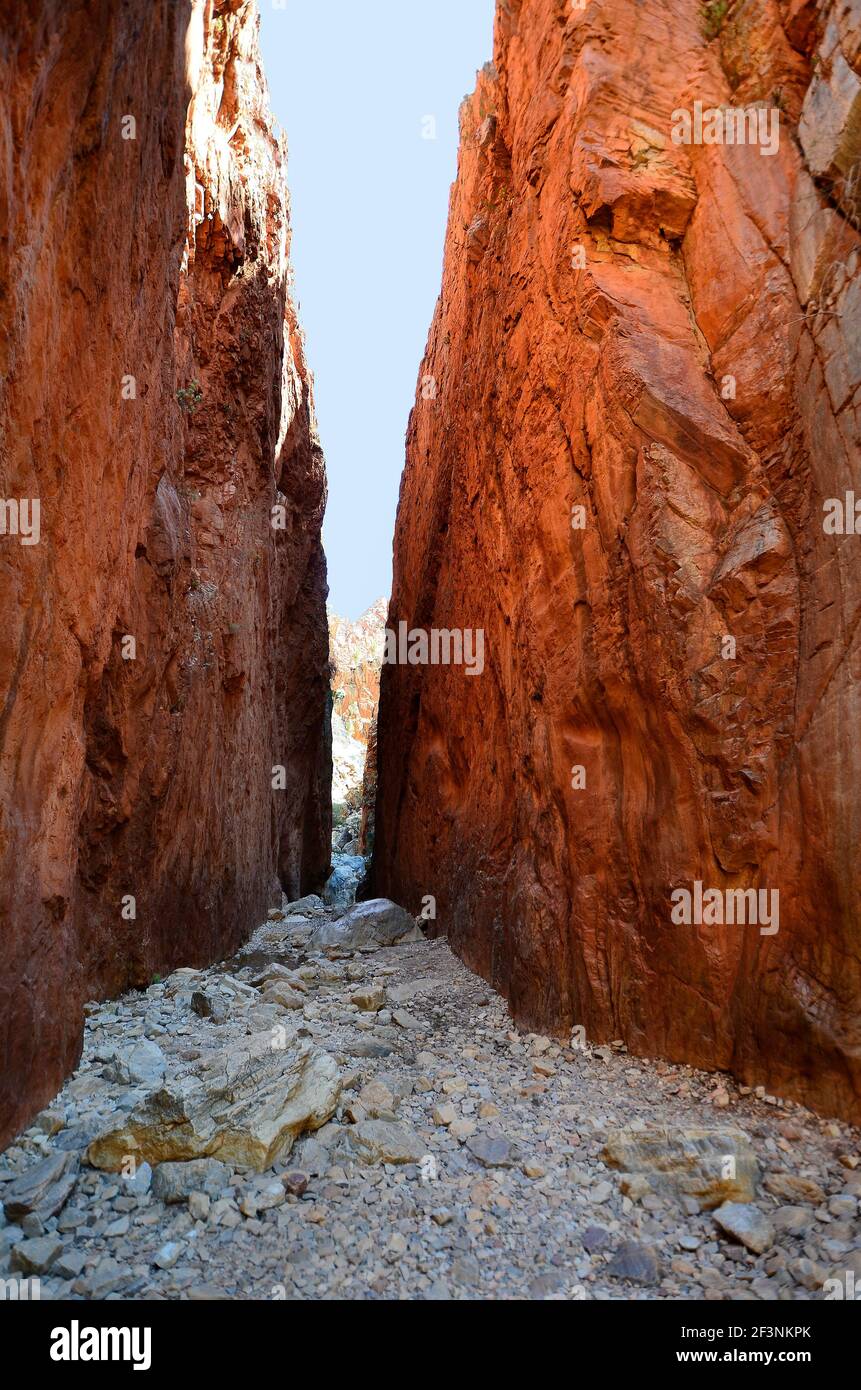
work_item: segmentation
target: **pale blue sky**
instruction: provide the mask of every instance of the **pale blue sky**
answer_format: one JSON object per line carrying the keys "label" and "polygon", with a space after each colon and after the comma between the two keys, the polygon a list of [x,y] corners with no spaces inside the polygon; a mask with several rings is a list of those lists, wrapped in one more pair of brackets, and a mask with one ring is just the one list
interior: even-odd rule
{"label": "pale blue sky", "polygon": [[[407,421],[441,278],[443,246],[450,186],[456,172],[458,106],[474,86],[476,70],[492,57],[493,0],[285,0],[283,9],[260,0],[264,60],[274,113],[286,132],[289,149],[288,175],[293,207],[293,261],[329,481],[329,501],[324,536],[329,568],[330,604],[339,614],[353,619],[390,590],[392,540]],[[422,139],[423,119],[436,118],[436,140]]]}

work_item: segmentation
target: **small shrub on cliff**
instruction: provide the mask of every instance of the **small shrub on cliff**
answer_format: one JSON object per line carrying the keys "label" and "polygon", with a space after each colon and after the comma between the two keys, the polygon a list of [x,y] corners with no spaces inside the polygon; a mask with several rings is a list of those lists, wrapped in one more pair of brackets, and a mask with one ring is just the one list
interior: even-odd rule
{"label": "small shrub on cliff", "polygon": [[711,40],[718,37],[722,29],[729,6],[729,0],[710,0],[703,8],[706,35]]}
{"label": "small shrub on cliff", "polygon": [[203,398],[202,390],[197,380],[193,379],[186,387],[179,388],[176,393],[176,399],[183,412],[191,414],[195,412]]}

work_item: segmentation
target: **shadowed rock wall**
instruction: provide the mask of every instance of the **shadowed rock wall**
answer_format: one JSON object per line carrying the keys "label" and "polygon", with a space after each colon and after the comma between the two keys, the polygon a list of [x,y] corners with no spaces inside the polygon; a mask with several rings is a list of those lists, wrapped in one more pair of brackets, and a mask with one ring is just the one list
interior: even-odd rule
{"label": "shadowed rock wall", "polygon": [[321,887],[328,866],[330,831],[325,564],[319,539],[326,484],[302,342],[290,290],[285,148],[274,134],[258,52],[256,8],[236,1],[125,4],[115,0],[14,0],[0,15],[0,489],[4,499],[39,499],[40,537],[0,534],[0,1142],[52,1096],[79,1051],[84,1000],[139,984],[182,963],[204,963],[233,949],[280,897]]}

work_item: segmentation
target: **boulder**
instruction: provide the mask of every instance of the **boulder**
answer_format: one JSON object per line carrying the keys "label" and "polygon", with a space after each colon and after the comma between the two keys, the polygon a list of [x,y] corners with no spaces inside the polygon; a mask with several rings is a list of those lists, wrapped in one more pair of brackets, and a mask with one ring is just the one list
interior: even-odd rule
{"label": "boulder", "polygon": [[318,895],[310,894],[286,905],[282,910],[284,917],[297,916],[302,916],[309,912],[321,911],[325,906],[322,900]]}
{"label": "boulder", "polygon": [[809,1203],[817,1206],[825,1202],[825,1194],[820,1185],[813,1180],[786,1173],[768,1175],[763,1183],[765,1190],[782,1201],[789,1203]]}
{"label": "boulder", "polygon": [[78,1155],[73,1152],[56,1152],[8,1184],[3,1192],[3,1206],[6,1218],[16,1223],[29,1214],[34,1213],[44,1220],[60,1211],[74,1188],[79,1168]]}
{"label": "boulder", "polygon": [[142,1039],[125,1052],[118,1053],[106,1069],[106,1074],[109,1078],[122,1084],[151,1086],[162,1081],[166,1075],[167,1060],[159,1045],[149,1039]]}
{"label": "boulder", "polygon": [[19,1271],[27,1276],[38,1276],[46,1273],[54,1263],[63,1250],[63,1241],[53,1235],[24,1240],[12,1247],[10,1262],[12,1269]]}
{"label": "boulder", "polygon": [[127,1154],[154,1164],[216,1156],[230,1165],[264,1171],[289,1151],[297,1135],[321,1127],[335,1111],[341,1087],[339,1071],[333,1058],[307,1044],[275,1047],[272,1031],[252,1035],[200,1060],[197,1069],[150,1092],[129,1115],[121,1118],[88,1146],[87,1159],[94,1167],[118,1172]]}
{"label": "boulder", "polygon": [[427,1152],[427,1146],[417,1133],[400,1123],[378,1119],[364,1121],[348,1129],[348,1142],[360,1162],[370,1165],[378,1163],[403,1164],[420,1162]]}
{"label": "boulder", "polygon": [[370,1118],[391,1118],[400,1101],[380,1079],[373,1079],[365,1084],[359,1092],[358,1099]]}
{"label": "boulder", "polygon": [[379,1012],[384,1006],[386,999],[385,987],[368,985],[352,993],[349,1000],[362,1012]]}
{"label": "boulder", "polygon": [[513,1166],[517,1160],[516,1150],[504,1136],[494,1135],[477,1135],[467,1139],[466,1146],[472,1155],[486,1168],[500,1168]]}
{"label": "boulder", "polygon": [[615,1252],[606,1272],[610,1277],[628,1281],[639,1285],[648,1286],[658,1285],[660,1278],[660,1267],[656,1251],[650,1246],[633,1241],[626,1241],[621,1244]]}
{"label": "boulder", "polygon": [[263,995],[264,1002],[273,1003],[287,1010],[298,1010],[303,1008],[305,1001],[303,995],[284,980],[267,985]]}
{"label": "boulder", "polygon": [[364,859],[360,856],[347,853],[336,853],[332,855],[333,869],[324,889],[324,898],[327,905],[335,907],[348,907],[355,903],[357,890],[365,875],[366,866]]}
{"label": "boulder", "polygon": [[228,1005],[222,996],[214,990],[196,990],[191,996],[191,1008],[194,1013],[203,1018],[209,1018],[213,1023],[220,1024],[227,1022],[229,1014]]}
{"label": "boulder", "polygon": [[152,1195],[166,1204],[175,1204],[187,1201],[193,1192],[204,1193],[210,1197],[219,1194],[228,1183],[232,1175],[232,1169],[217,1159],[204,1158],[181,1162],[165,1162],[158,1165],[152,1177]]}
{"label": "boulder", "polygon": [[713,1212],[713,1218],[716,1224],[723,1232],[755,1253],[762,1254],[772,1245],[774,1238],[774,1231],[771,1223],[759,1209],[752,1205],[726,1202]]}
{"label": "boulder", "polygon": [[368,945],[392,945],[416,934],[417,930],[414,919],[406,910],[387,899],[374,899],[354,905],[337,921],[323,921],[315,928],[309,943],[310,947],[337,947],[345,949],[353,949]]}
{"label": "boulder", "polygon": [[696,1198],[704,1209],[711,1209],[727,1201],[742,1203],[754,1200],[758,1169],[756,1157],[747,1137],[742,1131],[734,1129],[690,1129],[677,1132],[657,1128],[643,1131],[625,1129],[610,1133],[602,1157],[606,1164],[627,1174],[645,1174],[654,1192]]}

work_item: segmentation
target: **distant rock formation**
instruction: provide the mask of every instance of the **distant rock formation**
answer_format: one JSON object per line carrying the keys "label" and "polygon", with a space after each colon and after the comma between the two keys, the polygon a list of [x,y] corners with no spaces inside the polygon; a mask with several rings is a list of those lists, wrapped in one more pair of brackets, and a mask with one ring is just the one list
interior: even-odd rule
{"label": "distant rock formation", "polygon": [[[329,611],[330,660],[333,695],[333,800],[337,847],[350,844],[359,850],[361,824],[367,819],[365,783],[366,752],[374,731],[379,695],[380,671],[384,650],[387,600],[379,599],[354,623]],[[349,833],[346,839],[340,828],[346,821]]]}
{"label": "distant rock formation", "polygon": [[379,599],[355,622],[344,619],[329,611],[330,655],[333,671],[334,711],[343,719],[346,733],[364,746],[376,713],[379,696],[379,679],[384,647],[384,635],[388,605],[387,599]]}

